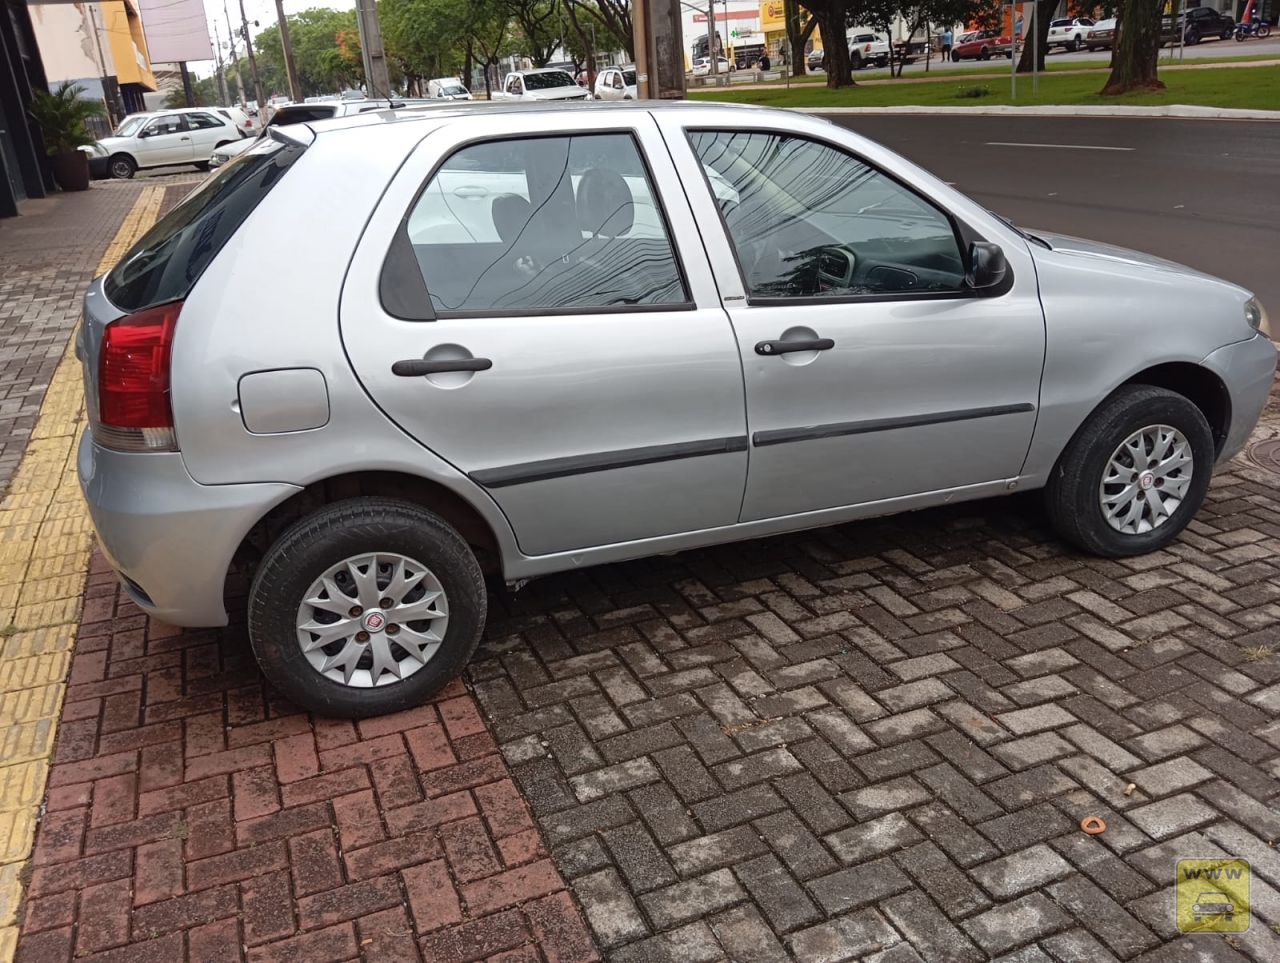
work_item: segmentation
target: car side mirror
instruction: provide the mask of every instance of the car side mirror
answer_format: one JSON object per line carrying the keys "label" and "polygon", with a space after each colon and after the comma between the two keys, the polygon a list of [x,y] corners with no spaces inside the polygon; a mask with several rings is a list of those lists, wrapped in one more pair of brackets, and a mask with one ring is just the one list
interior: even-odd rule
{"label": "car side mirror", "polygon": [[994,289],[999,287],[1004,280],[1008,270],[1008,265],[1003,251],[999,245],[988,242],[979,241],[971,243],[969,255],[970,269],[967,281],[970,288],[980,293],[989,293]]}
{"label": "car side mirror", "polygon": [[140,138],[146,138],[152,136],[153,132],[149,129],[144,129],[139,132],[137,136]]}

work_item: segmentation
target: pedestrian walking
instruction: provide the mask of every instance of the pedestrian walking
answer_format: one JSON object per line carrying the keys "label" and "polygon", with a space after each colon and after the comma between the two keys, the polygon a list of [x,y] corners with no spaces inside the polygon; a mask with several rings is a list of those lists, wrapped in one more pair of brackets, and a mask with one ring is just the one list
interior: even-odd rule
{"label": "pedestrian walking", "polygon": [[942,55],[944,60],[948,59],[952,48],[953,34],[951,29],[947,27],[942,34],[941,39],[941,45]]}

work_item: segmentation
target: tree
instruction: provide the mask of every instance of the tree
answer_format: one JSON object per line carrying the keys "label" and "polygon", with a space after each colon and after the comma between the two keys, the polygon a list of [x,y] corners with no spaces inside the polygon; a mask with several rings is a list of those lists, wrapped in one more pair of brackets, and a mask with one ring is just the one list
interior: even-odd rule
{"label": "tree", "polygon": [[807,72],[807,58],[804,50],[817,25],[817,19],[802,11],[797,0],[784,0],[784,17],[788,47],[790,52],[791,68],[792,76],[804,76]]}
{"label": "tree", "polygon": [[[203,107],[221,105],[221,95],[217,83],[217,74],[203,79],[191,78],[194,105]],[[168,92],[165,102],[165,107],[171,109],[188,107],[184,88],[180,86]]]}
{"label": "tree", "polygon": [[[593,19],[611,38],[615,38],[621,48],[634,60],[634,30],[631,4],[630,0],[563,0],[567,9],[583,17],[581,24],[585,32],[590,32],[587,21]],[[601,32],[597,31],[596,42],[597,48],[603,39]]]}
{"label": "tree", "polygon": [[1039,0],[1034,9],[1036,37],[1034,42],[1024,36],[1023,47],[1017,69],[1017,73],[1030,73],[1034,70],[1044,71],[1047,51],[1047,40],[1051,22],[1060,0]]}
{"label": "tree", "polygon": [[512,52],[513,44],[509,20],[504,0],[464,0],[463,17],[460,25],[465,41],[467,59],[480,62],[484,67],[486,97],[491,93],[492,69],[502,57]]}
{"label": "tree", "polygon": [[522,40],[522,49],[536,67],[543,67],[548,63],[562,40],[562,15],[561,0],[500,0],[510,18],[519,30]]}
{"label": "tree", "polygon": [[846,31],[850,9],[849,0],[797,0],[800,6],[807,9],[817,23],[822,35],[827,89],[836,89],[853,85]]}
{"label": "tree", "polygon": [[1161,28],[1161,17],[1164,4],[1163,0],[1125,0],[1120,13],[1124,23],[1116,46],[1111,74],[1100,94],[1107,96],[1114,96],[1137,90],[1162,90],[1166,86],[1157,78],[1157,68]]}

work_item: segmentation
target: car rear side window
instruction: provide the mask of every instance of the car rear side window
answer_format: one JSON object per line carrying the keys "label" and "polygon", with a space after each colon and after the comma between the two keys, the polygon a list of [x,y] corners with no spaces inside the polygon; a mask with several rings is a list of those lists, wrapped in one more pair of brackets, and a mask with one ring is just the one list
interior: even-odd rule
{"label": "car rear side window", "polygon": [[219,169],[160,220],[128,251],[104,279],[104,293],[115,306],[130,313],[186,297],[210,262],[305,149],[302,145],[266,140]]}
{"label": "car rear side window", "polygon": [[626,132],[489,141],[464,147],[447,159],[426,185],[407,218],[404,230],[435,314],[543,313],[547,311],[621,309],[632,306],[685,305],[689,300],[665,220],[636,142]]}

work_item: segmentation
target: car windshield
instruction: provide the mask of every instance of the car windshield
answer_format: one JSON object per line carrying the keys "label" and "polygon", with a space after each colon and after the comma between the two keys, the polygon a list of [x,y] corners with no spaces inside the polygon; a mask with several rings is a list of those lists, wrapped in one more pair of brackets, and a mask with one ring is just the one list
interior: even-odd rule
{"label": "car windshield", "polygon": [[147,119],[147,115],[135,115],[128,117],[118,126],[114,132],[114,136],[129,136],[135,133]]}
{"label": "car windshield", "polygon": [[467,90],[460,81],[450,81],[446,80],[439,83],[439,86],[442,92],[448,94],[466,94]]}
{"label": "car windshield", "polygon": [[551,71],[543,73],[524,74],[524,82],[526,89],[534,90],[553,89],[557,88],[575,86],[574,80],[566,71]]}
{"label": "car windshield", "polygon": [[637,86],[637,75],[635,69],[623,70],[624,83],[628,86]]}

